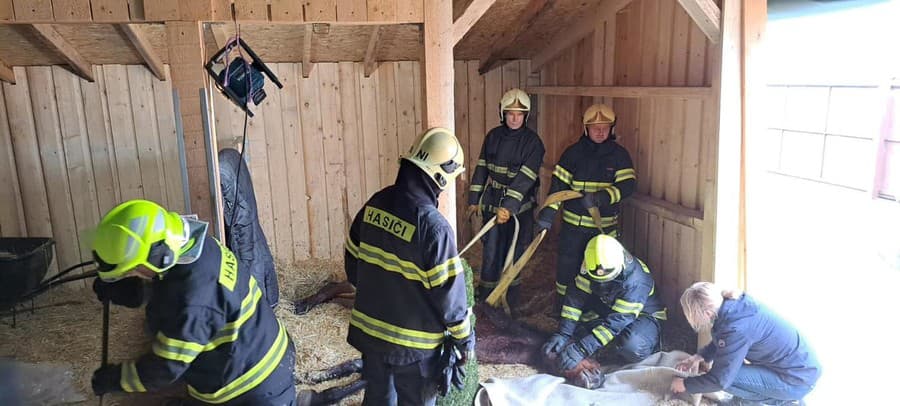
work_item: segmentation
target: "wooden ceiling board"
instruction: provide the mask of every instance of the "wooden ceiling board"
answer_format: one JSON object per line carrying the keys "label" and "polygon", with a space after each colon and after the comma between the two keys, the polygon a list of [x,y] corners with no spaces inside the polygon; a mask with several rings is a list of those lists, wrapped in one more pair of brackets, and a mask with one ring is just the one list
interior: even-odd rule
{"label": "wooden ceiling board", "polygon": [[545,46],[549,44],[556,35],[592,12],[604,0],[564,0],[558,2],[551,8],[537,18],[532,28],[524,31],[516,40],[517,46],[504,56],[507,59],[529,59],[541,51]]}

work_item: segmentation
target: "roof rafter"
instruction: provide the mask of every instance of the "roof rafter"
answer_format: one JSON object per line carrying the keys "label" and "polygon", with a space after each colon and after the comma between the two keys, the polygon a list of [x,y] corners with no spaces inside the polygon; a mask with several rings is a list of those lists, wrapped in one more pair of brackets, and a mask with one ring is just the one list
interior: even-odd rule
{"label": "roof rafter", "polygon": [[530,28],[536,19],[546,10],[553,6],[556,2],[549,0],[530,0],[522,12],[519,19],[520,23],[515,25],[515,30],[505,30],[502,35],[492,46],[490,55],[483,61],[479,68],[479,73],[482,75],[495,68],[501,66],[504,62],[502,58],[514,44],[516,39],[526,30]]}
{"label": "roof rafter", "polygon": [[48,24],[34,24],[33,26],[37,33],[53,46],[63,57],[77,74],[90,82],[95,82],[91,68],[91,64],[84,59],[77,50],[60,35],[52,25]]}
{"label": "roof rafter", "polygon": [[721,11],[713,0],[677,0],[682,7],[711,42],[715,44],[720,41],[721,33],[720,23]]}
{"label": "roof rafter", "polygon": [[120,24],[119,26],[134,46],[143,59],[146,65],[154,75],[161,81],[166,81],[164,65],[162,61],[155,51],[142,30],[135,24]]}
{"label": "roof rafter", "polygon": [[531,68],[532,72],[538,72],[543,65],[552,60],[562,52],[578,42],[583,38],[593,32],[603,22],[611,18],[614,18],[617,13],[631,2],[631,0],[607,0],[599,4],[595,9],[594,13],[589,14],[577,23],[565,25],[573,29],[565,29],[558,33],[543,49],[539,54],[532,58],[531,63]]}
{"label": "roof rafter", "polygon": [[468,6],[463,13],[453,24],[453,44],[458,43],[494,4],[498,0],[474,0]]}

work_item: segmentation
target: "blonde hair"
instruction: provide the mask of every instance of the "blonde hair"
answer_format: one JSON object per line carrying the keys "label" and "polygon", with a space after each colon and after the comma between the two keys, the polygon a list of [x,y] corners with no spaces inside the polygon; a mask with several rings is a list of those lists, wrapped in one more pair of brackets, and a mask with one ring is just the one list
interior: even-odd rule
{"label": "blonde hair", "polygon": [[711,328],[724,299],[739,299],[743,293],[739,290],[733,289],[724,289],[710,282],[697,282],[684,291],[680,299],[681,304],[686,318],[688,322],[695,331],[705,330]]}

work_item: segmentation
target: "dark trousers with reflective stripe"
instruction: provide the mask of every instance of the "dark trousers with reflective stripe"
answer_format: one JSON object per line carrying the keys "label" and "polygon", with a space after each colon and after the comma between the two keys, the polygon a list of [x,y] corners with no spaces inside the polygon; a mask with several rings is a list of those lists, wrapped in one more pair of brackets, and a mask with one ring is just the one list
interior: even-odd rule
{"label": "dark trousers with reflective stripe", "polygon": [[437,388],[435,375],[438,359],[437,355],[406,365],[395,365],[385,362],[381,356],[363,354],[363,366],[362,377],[366,382],[363,406],[423,405],[430,406],[435,404],[437,395]]}
{"label": "dark trousers with reflective stripe", "polygon": [[[497,225],[482,237],[483,247],[483,257],[481,273],[482,286],[486,292],[490,292],[497,284],[503,271],[503,267],[510,245],[515,234],[515,222],[512,218],[505,223]],[[513,262],[521,256],[525,249],[533,241],[533,229],[534,225],[533,209],[528,209],[516,215],[519,222],[519,233],[515,248]],[[493,216],[486,213],[484,217],[486,222]],[[510,294],[514,293],[511,286]],[[512,296],[507,299],[514,299]]]}
{"label": "dark trousers with reflective stripe", "polygon": [[[659,339],[661,331],[660,321],[653,317],[642,313],[637,319],[620,332],[607,347],[624,360],[625,363],[635,363],[643,360],[658,350],[660,343]],[[576,337],[592,333],[585,328],[581,330],[581,335],[576,334]]]}

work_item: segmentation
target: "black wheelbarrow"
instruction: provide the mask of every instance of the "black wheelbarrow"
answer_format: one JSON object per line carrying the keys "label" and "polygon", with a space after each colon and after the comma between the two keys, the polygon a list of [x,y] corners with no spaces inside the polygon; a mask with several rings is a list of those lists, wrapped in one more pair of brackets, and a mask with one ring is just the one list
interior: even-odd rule
{"label": "black wheelbarrow", "polygon": [[16,311],[19,304],[28,301],[32,301],[32,312],[34,298],[54,286],[64,283],[96,276],[96,271],[64,278],[65,275],[76,269],[93,264],[95,261],[88,261],[72,266],[45,280],[44,279],[53,257],[53,249],[54,241],[50,238],[0,238],[0,311],[11,311],[13,319],[13,328],[16,321]]}

